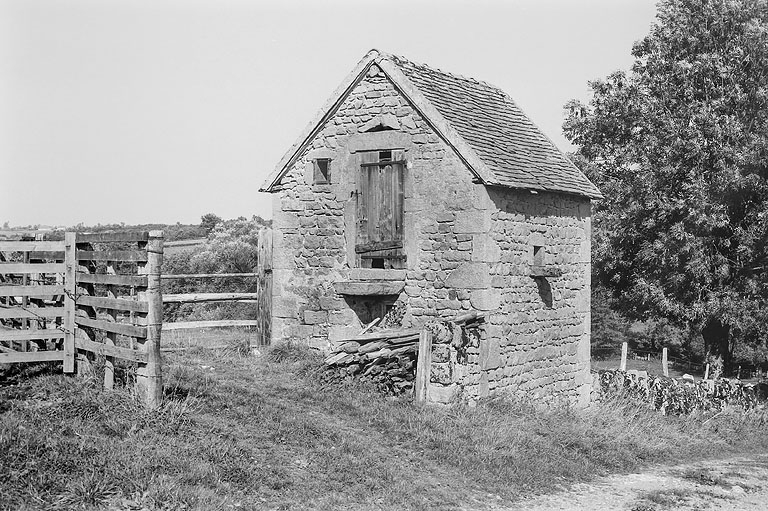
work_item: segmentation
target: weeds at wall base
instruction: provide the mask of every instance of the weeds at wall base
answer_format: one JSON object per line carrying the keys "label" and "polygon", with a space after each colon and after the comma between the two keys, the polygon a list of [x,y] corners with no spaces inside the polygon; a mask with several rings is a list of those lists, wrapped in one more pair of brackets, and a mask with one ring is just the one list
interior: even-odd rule
{"label": "weeds at wall base", "polygon": [[735,408],[745,411],[765,408],[766,389],[764,384],[750,385],[744,384],[739,381],[723,378],[715,380],[702,380],[678,379],[646,374],[641,375],[635,371],[605,370],[597,373],[597,388],[594,398],[598,400],[618,394],[625,394],[645,402],[652,408],[666,415],[682,415],[705,411],[724,411],[730,408]]}

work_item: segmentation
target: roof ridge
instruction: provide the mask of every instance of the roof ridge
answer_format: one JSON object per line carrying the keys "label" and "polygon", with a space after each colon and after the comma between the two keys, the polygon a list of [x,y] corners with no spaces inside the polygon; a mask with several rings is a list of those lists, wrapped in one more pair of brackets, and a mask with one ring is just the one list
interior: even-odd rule
{"label": "roof ridge", "polygon": [[416,62],[402,56],[375,49],[372,50],[378,53],[381,58],[388,58],[396,60],[399,60],[414,66],[428,69],[428,70],[452,77],[458,79],[475,83],[494,89],[502,93],[504,93],[503,89],[491,83],[469,76],[465,76],[454,72],[446,71],[436,67],[430,66],[429,64]]}

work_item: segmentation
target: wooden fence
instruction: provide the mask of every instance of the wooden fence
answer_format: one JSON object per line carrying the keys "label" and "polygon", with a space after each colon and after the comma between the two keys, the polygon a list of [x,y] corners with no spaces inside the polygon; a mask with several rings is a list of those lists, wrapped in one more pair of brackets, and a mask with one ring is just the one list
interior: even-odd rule
{"label": "wooden fence", "polygon": [[64,241],[18,240],[0,240],[0,352],[0,363],[62,361],[66,373],[74,372],[76,356],[79,370],[83,371],[97,354],[105,357],[104,386],[110,389],[114,384],[116,358],[136,363],[136,391],[150,408],[157,408],[162,401],[162,377],[160,359],[160,341],[162,325],[162,297],[160,287],[160,275],[163,252],[163,236],[161,231],[145,232],[125,232],[90,234],[66,232]]}
{"label": "wooden fence", "polygon": [[[136,391],[149,406],[155,408],[162,402],[162,376],[160,358],[161,329],[204,328],[228,326],[255,327],[257,332],[255,348],[270,345],[271,329],[272,260],[272,231],[264,228],[259,237],[259,264],[257,273],[161,275],[164,243],[162,231],[90,233],[67,232],[63,241],[44,240],[41,235],[21,236],[15,231],[4,234],[18,239],[0,239],[0,364],[51,361],[62,361],[64,373],[85,372],[97,355],[104,357],[104,387],[111,388],[115,385],[116,361],[120,359],[136,365]],[[258,307],[257,319],[185,322],[162,324],[163,303],[187,303],[221,301],[257,301]],[[202,279],[234,277],[257,277],[257,293],[194,293],[161,295],[161,279]]]}
{"label": "wooden fence", "polygon": [[166,274],[162,275],[162,280],[206,280],[224,278],[257,278],[257,292],[230,292],[208,293],[203,292],[163,294],[163,303],[196,303],[234,301],[257,303],[258,310],[255,319],[216,320],[204,321],[181,321],[164,324],[164,330],[179,330],[209,328],[236,327],[256,327],[256,342],[251,348],[256,348],[269,345],[271,334],[272,255],[272,229],[262,229],[259,234],[258,257],[258,271],[254,273],[175,274]]}
{"label": "wooden fence", "polygon": [[64,255],[64,241],[45,241],[41,239],[0,240],[0,363],[14,363],[44,361],[62,361],[66,372],[74,371],[74,347],[72,333],[71,315],[67,314],[67,305],[64,299],[65,293],[64,276],[65,270]]}

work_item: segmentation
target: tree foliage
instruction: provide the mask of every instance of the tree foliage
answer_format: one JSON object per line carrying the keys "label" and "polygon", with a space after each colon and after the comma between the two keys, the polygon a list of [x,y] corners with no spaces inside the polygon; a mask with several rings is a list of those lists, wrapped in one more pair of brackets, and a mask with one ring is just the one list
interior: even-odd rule
{"label": "tree foliage", "polygon": [[656,22],[647,36],[632,47],[635,61],[630,73],[618,72],[590,84],[593,96],[588,105],[571,100],[564,128],[567,137],[578,147],[576,161],[598,185],[607,199],[596,205],[594,266],[596,279],[612,289],[623,311],[638,319],[652,317],[667,318],[679,324],[695,324],[701,329],[708,350],[727,359],[734,349],[729,340],[763,341],[768,293],[768,19],[768,0],[665,0],[660,3]]}
{"label": "tree foliage", "polygon": [[[258,241],[260,229],[264,227],[264,221],[258,217],[248,220],[243,216],[233,220],[218,220],[204,244],[198,248],[168,254],[164,260],[163,272],[168,274],[223,273],[252,273],[256,271],[258,263]],[[226,303],[169,305],[165,309],[165,321],[172,321],[186,319],[213,320],[218,319],[241,319],[253,316],[256,308],[251,304],[224,302]],[[220,292],[256,292],[256,278],[228,277],[205,280],[172,280],[165,284],[165,293]]]}
{"label": "tree foliage", "polygon": [[201,217],[201,222],[200,226],[206,236],[212,232],[216,226],[218,224],[223,221],[220,217],[212,213],[207,213]]}

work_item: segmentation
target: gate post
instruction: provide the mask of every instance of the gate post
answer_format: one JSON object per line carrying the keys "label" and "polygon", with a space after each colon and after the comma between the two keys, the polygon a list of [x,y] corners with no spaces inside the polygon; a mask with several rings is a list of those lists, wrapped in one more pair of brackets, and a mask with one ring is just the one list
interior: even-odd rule
{"label": "gate post", "polygon": [[139,364],[137,371],[137,392],[143,399],[147,407],[154,410],[161,406],[163,398],[162,370],[160,349],[163,311],[163,306],[161,288],[161,275],[163,255],[163,231],[150,231],[146,247],[147,255],[147,266],[146,271],[147,281],[146,299],[148,303],[147,324],[147,336],[140,348],[147,354],[147,364]]}
{"label": "gate post", "polygon": [[64,316],[63,320],[64,334],[64,354],[63,369],[64,373],[73,373],[75,369],[75,323],[74,319],[76,307],[75,308],[76,288],[76,272],[77,268],[76,255],[76,241],[75,239],[76,233],[72,232],[65,232],[65,264],[64,287]]}
{"label": "gate post", "polygon": [[272,330],[272,317],[273,269],[273,232],[271,228],[260,229],[258,242],[257,293],[257,344],[251,347],[254,354],[260,349],[271,344]]}

